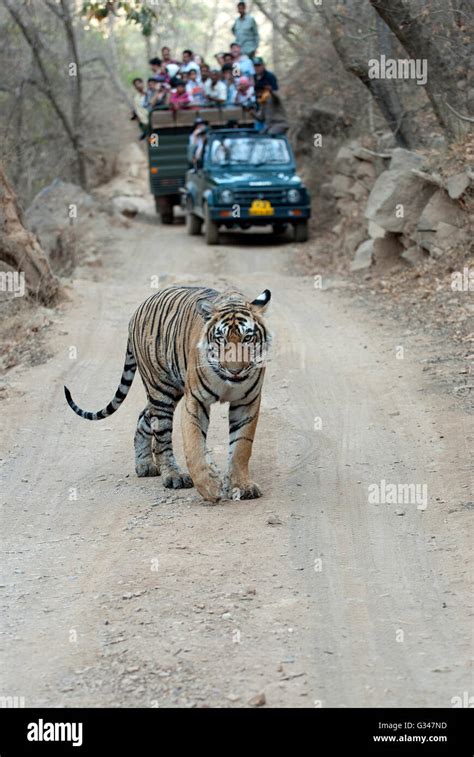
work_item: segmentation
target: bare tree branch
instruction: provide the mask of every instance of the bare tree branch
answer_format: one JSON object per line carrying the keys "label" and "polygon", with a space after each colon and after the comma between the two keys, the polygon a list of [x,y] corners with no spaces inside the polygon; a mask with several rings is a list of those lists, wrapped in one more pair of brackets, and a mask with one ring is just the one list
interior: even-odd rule
{"label": "bare tree branch", "polygon": [[456,110],[446,101],[446,105],[449,109],[451,111],[460,119],[467,122],[474,123],[474,118],[472,117],[467,116],[463,115]]}
{"label": "bare tree branch", "polygon": [[279,24],[274,20],[269,12],[265,8],[263,2],[260,0],[255,0],[256,5],[262,13],[272,24],[274,28],[288,43],[294,51],[301,52],[301,45],[298,45],[290,34]]}
{"label": "bare tree branch", "polygon": [[4,0],[4,4],[23,35],[29,46],[44,83],[43,91],[50,101],[52,106],[61,122],[71,142],[74,143],[74,133],[66,113],[60,105],[53,88],[52,83],[49,77],[39,51],[41,47],[41,43],[38,37],[36,30],[26,24],[16,6],[13,0]]}

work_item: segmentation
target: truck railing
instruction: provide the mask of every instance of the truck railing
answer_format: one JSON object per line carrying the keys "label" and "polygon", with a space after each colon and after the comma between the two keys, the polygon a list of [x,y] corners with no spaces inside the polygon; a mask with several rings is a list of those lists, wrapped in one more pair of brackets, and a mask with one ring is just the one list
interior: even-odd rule
{"label": "truck railing", "polygon": [[253,126],[254,122],[253,112],[242,106],[192,106],[186,109],[179,110],[168,107],[160,107],[155,109],[150,112],[150,126],[152,130],[167,128],[172,128],[186,126],[191,127],[198,117],[203,119],[208,122],[210,126],[217,127],[225,127],[229,121],[235,121],[241,126]]}

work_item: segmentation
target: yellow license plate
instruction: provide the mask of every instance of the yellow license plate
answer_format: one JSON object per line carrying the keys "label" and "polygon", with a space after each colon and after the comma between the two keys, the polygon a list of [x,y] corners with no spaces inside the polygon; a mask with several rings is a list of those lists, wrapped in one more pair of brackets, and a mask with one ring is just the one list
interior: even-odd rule
{"label": "yellow license plate", "polygon": [[271,201],[259,199],[253,201],[250,207],[249,212],[250,215],[268,216],[274,214],[274,209],[270,202]]}

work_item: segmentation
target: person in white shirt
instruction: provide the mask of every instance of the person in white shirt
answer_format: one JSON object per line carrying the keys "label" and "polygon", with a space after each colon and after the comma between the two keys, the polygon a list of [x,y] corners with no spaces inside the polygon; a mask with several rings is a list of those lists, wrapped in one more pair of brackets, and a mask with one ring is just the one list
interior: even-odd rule
{"label": "person in white shirt", "polygon": [[183,51],[183,58],[182,63],[180,67],[180,72],[188,74],[191,70],[195,70],[197,73],[197,79],[200,84],[201,76],[200,67],[198,63],[194,61],[194,57],[192,51],[188,49]]}
{"label": "person in white shirt", "polygon": [[253,83],[253,78],[255,74],[255,69],[252,61],[248,55],[242,53],[240,45],[235,42],[231,44],[230,49],[233,61],[232,61],[234,69],[234,76],[245,76],[251,78]]}
{"label": "person in white shirt", "polygon": [[242,76],[237,81],[237,92],[235,100],[235,104],[244,106],[245,107],[249,107],[255,104],[255,91],[254,87],[251,83],[250,79]]}
{"label": "person in white shirt", "polygon": [[205,83],[204,90],[206,99],[208,104],[217,105],[225,105],[227,98],[227,86],[221,78],[221,71],[218,69],[212,69],[210,73],[210,78]]}
{"label": "person in white shirt", "polygon": [[205,103],[204,86],[197,81],[197,73],[195,69],[191,69],[188,74],[188,80],[186,84],[186,91],[189,96],[191,100],[191,105],[202,105]]}

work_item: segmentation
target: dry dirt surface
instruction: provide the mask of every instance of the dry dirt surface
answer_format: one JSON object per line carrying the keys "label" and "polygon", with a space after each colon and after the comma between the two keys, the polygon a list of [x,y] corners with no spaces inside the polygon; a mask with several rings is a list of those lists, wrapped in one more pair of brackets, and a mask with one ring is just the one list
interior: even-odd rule
{"label": "dry dirt surface", "polygon": [[[334,288],[316,289],[312,279],[294,274],[295,244],[256,234],[224,235],[220,247],[207,247],[202,238],[187,237],[184,226],[161,227],[151,212],[138,215],[127,228],[111,227],[101,268],[81,269],[64,310],[55,316],[46,339],[51,359],[35,367],[17,366],[8,373],[9,395],[0,404],[2,423],[1,475],[3,576],[1,581],[2,651],[1,695],[24,697],[26,706],[246,707],[451,706],[451,699],[471,690],[470,653],[469,522],[471,518],[468,421],[451,401],[431,391],[420,363],[429,335],[400,358],[398,330],[383,329]],[[103,407],[113,395],[121,375],[128,321],[136,306],[150,294],[159,276],[159,286],[181,283],[239,287],[251,296],[271,288],[274,347],[263,393],[263,406],[252,459],[253,475],[264,491],[262,499],[206,505],[194,490],[165,491],[158,479],[137,479],[134,472],[133,435],[145,395],[138,374],[127,401],[113,418],[93,424],[76,417],[66,405],[62,386],[67,383],[80,406],[93,410]],[[369,488],[381,482],[427,486],[427,502],[369,502]],[[209,446],[218,464],[224,466],[227,440],[225,405],[213,411]],[[175,435],[179,459],[183,458],[178,422]]]}

